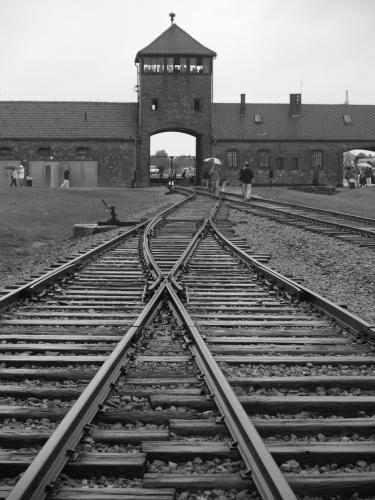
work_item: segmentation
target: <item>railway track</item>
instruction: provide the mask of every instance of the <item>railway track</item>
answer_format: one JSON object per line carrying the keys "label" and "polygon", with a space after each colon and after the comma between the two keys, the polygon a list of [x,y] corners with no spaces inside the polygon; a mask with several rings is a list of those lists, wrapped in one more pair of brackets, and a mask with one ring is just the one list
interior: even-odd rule
{"label": "railway track", "polygon": [[0,498],[17,499],[149,499],[224,498],[240,500],[282,498],[370,498],[375,488],[374,395],[375,359],[373,352],[374,327],[266,267],[270,255],[251,252],[244,242],[235,237],[226,218],[226,207],[212,198],[197,195],[146,223],[53,270],[48,274],[0,296],[1,379],[0,416],[2,423],[0,457],[1,469]]}
{"label": "railway track", "polygon": [[252,198],[250,202],[245,202],[241,200],[241,196],[233,193],[225,193],[225,199],[231,202],[231,206],[237,209],[257,216],[266,217],[277,222],[289,225],[320,234],[333,237],[356,244],[360,246],[375,249],[375,219],[362,217],[349,214],[325,210],[294,204],[279,201],[271,200],[256,196]]}

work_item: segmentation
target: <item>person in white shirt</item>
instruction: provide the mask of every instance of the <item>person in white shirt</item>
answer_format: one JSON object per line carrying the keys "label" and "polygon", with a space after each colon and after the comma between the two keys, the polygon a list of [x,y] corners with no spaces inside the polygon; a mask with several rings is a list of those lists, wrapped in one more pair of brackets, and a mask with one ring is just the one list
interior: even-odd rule
{"label": "person in white shirt", "polygon": [[21,162],[17,169],[19,185],[21,187],[24,185],[25,171],[23,166]]}

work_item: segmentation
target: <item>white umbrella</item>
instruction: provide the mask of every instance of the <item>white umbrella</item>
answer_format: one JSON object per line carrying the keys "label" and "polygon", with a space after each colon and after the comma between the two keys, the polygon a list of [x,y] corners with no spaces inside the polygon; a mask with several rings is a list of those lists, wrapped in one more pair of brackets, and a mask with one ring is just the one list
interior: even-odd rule
{"label": "white umbrella", "polygon": [[202,161],[207,162],[213,163],[217,165],[221,165],[221,161],[217,158],[215,157],[211,157],[213,158],[207,158]]}
{"label": "white umbrella", "polygon": [[375,153],[374,151],[366,150],[354,149],[356,150],[351,150],[350,153],[351,153],[356,157],[358,157],[360,155],[364,157],[375,157]]}

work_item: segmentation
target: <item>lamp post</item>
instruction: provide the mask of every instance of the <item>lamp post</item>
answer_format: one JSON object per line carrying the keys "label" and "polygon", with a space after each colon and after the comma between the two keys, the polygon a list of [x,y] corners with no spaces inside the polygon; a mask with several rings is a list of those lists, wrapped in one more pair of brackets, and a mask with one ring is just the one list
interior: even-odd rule
{"label": "lamp post", "polygon": [[174,156],[169,156],[170,160],[170,170],[168,186],[169,190],[169,193],[172,193],[173,191],[174,184],[173,167],[173,162]]}

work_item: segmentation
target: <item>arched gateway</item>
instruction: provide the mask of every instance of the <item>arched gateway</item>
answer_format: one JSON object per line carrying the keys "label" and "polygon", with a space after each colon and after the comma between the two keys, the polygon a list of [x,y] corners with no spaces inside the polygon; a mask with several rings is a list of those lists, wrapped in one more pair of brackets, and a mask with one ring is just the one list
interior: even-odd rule
{"label": "arched gateway", "polygon": [[138,52],[135,59],[138,69],[138,82],[139,132],[140,140],[138,144],[137,179],[139,185],[147,184],[149,175],[150,155],[150,136],[162,132],[170,131],[183,132],[196,137],[197,180],[200,180],[200,168],[203,158],[211,156],[213,140],[212,125],[212,101],[213,59],[217,56],[215,52],[205,47],[174,23],[174,14],[170,14],[172,25],[150,44]]}

